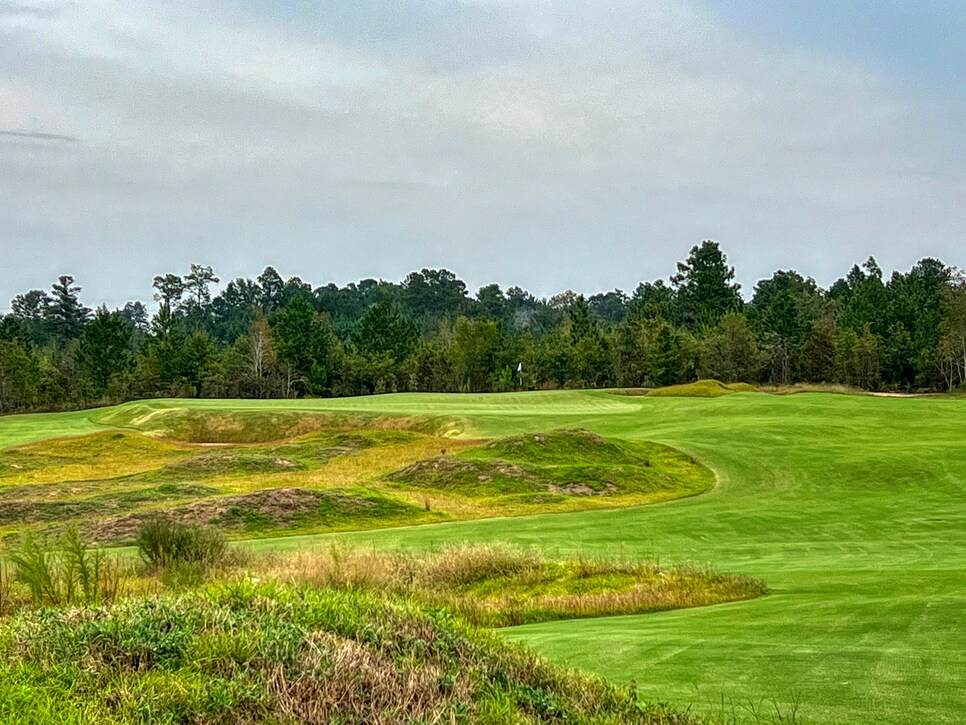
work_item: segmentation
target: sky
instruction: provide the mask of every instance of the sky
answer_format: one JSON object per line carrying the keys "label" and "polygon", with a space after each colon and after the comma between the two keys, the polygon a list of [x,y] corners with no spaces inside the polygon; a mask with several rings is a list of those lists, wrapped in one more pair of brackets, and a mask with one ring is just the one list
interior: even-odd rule
{"label": "sky", "polygon": [[717,1],[681,0],[324,0],[0,0],[0,312],[19,291],[49,287],[59,274],[73,274],[88,305],[150,299],[153,275],[187,272],[190,262],[211,265],[224,282],[238,276],[255,277],[267,264],[317,285],[372,277],[397,281],[419,267],[451,268],[474,290],[485,284],[520,285],[543,297],[568,288],[589,294],[668,276],[693,245],[707,238],[721,243],[747,298],[757,280],[791,267],[826,286],[874,253],[884,270],[906,270],[925,255],[966,267],[966,2],[935,0],[922,6],[905,0]]}

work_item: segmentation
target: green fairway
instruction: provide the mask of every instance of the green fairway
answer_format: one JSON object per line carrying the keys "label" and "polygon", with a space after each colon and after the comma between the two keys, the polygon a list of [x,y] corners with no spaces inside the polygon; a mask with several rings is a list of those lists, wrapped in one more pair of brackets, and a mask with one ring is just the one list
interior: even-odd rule
{"label": "green fairway", "polygon": [[[657,556],[669,562],[695,561],[765,579],[774,593],[760,600],[661,614],[547,623],[505,631],[507,636],[530,643],[554,659],[625,681],[635,678],[643,696],[716,711],[723,697],[727,708],[775,702],[787,714],[797,702],[799,723],[962,722],[966,703],[966,631],[961,622],[966,606],[966,408],[959,400],[878,398],[869,396],[736,394],[712,399],[615,396],[604,392],[553,392],[480,396],[406,395],[318,401],[253,402],[195,401],[192,407],[324,410],[425,416],[454,421],[453,434],[494,437],[563,427],[584,428],[605,436],[661,442],[683,449],[714,469],[719,479],[716,489],[699,496],[647,507],[442,524],[339,535],[340,539],[377,544],[420,546],[459,540],[503,540],[569,554],[576,552]],[[84,414],[0,418],[0,446],[99,429]],[[257,546],[301,547],[321,537],[297,537],[258,542]]]}

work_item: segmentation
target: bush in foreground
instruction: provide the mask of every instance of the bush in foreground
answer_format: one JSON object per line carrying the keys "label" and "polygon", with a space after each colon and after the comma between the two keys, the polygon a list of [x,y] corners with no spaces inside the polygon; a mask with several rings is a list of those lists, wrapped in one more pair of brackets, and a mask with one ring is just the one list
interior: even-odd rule
{"label": "bush in foreground", "polygon": [[364,593],[241,582],[174,597],[126,600],[102,609],[44,610],[16,615],[0,632],[0,721],[13,724],[116,723],[338,723],[345,725],[457,723],[600,723],[694,723],[696,719],[638,701],[632,692],[550,665],[524,649],[502,642],[493,634],[471,628],[441,609],[423,613],[412,605],[391,604]]}

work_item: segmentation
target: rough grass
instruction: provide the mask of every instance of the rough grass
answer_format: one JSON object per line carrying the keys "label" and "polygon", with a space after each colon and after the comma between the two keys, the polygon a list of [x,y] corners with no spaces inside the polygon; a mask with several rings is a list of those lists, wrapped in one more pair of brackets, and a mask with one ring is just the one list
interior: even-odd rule
{"label": "rough grass", "polygon": [[[56,536],[62,523],[77,522],[100,541],[128,541],[138,523],[162,509],[191,522],[201,516],[220,520],[223,512],[230,508],[235,516],[219,521],[237,536],[360,528],[415,523],[439,517],[438,511],[428,516],[423,501],[400,501],[397,496],[358,485],[385,468],[423,456],[441,445],[440,439],[401,430],[373,429],[369,430],[323,431],[278,443],[205,446],[159,440],[139,433],[116,431],[29,444],[0,451],[0,533],[15,537],[29,531]],[[282,492],[276,505],[269,505],[267,487]],[[301,503],[292,501],[291,491],[308,491]],[[310,513],[305,511],[306,496],[315,503]]]}
{"label": "rough grass", "polygon": [[557,620],[651,612],[711,605],[753,598],[769,593],[763,582],[746,576],[720,573],[707,567],[662,565],[652,560],[581,558],[558,561],[549,559],[536,549],[523,549],[502,544],[445,546],[429,551],[392,551],[336,545],[285,554],[270,552],[253,553],[248,547],[226,547],[223,526],[179,522],[168,514],[141,521],[134,537],[140,560],[121,550],[110,554],[94,547],[73,529],[56,541],[41,542],[30,536],[0,560],[0,616],[44,604],[78,604],[80,574],[91,571],[95,563],[108,578],[110,596],[101,596],[103,587],[80,603],[98,603],[147,592],[160,593],[196,586],[204,580],[230,582],[245,578],[304,586],[369,592],[378,596],[392,596],[435,608],[444,607],[478,626],[501,627]]}
{"label": "rough grass", "polygon": [[16,483],[45,483],[71,481],[85,481],[102,476],[98,472],[109,471],[112,477],[130,475],[155,469],[191,455],[192,450],[178,445],[127,432],[115,431],[95,433],[71,438],[57,438],[0,450],[0,486]]}
{"label": "rough grass", "polygon": [[[662,610],[759,596],[766,591],[761,581],[704,570],[590,560],[552,562],[535,552],[498,545],[448,547],[431,553],[377,552],[334,547],[283,557],[271,555],[239,560],[208,573],[222,581],[172,594],[178,580],[152,578],[156,567],[135,572],[129,559],[120,581],[121,559],[112,560],[110,597],[96,591],[93,599],[110,605],[40,609],[27,607],[0,623],[0,721],[14,723],[388,723],[695,723],[704,721],[637,699],[636,688],[624,689],[544,663],[529,652],[474,627]],[[0,565],[0,615],[10,577]]]}
{"label": "rough grass", "polygon": [[599,497],[608,499],[630,495],[651,497],[650,502],[690,495],[708,490],[714,483],[713,473],[689,456],[661,444],[608,440],[579,428],[500,438],[480,447],[467,449],[454,456],[441,456],[417,462],[387,476],[388,480],[399,486],[423,490],[439,491],[477,498],[492,497],[495,502],[540,505],[576,498]]}
{"label": "rough grass", "polygon": [[[415,505],[365,488],[311,490],[296,488],[265,489],[242,495],[218,497],[183,505],[164,508],[164,515],[176,522],[187,525],[213,525],[228,533],[256,535],[279,534],[287,531],[363,529],[432,520],[434,515]],[[142,524],[155,515],[155,510],[92,522],[86,529],[87,537],[100,544],[131,544]]]}
{"label": "rough grass", "polygon": [[741,392],[757,392],[757,388],[753,385],[746,383],[734,383],[726,384],[716,380],[708,379],[690,383],[668,386],[651,390],[646,394],[651,397],[684,397],[715,398]]}
{"label": "rough grass", "polygon": [[[569,430],[483,442],[445,439],[400,428],[321,430],[284,441],[205,444],[177,442],[130,431],[103,432],[76,438],[34,442],[0,452],[0,535],[17,537],[29,531],[55,537],[67,522],[77,523],[99,543],[129,543],[137,526],[161,510],[186,523],[215,523],[237,538],[377,528],[439,521],[645,504],[705,491],[713,485],[713,474],[686,455],[657,444],[607,441],[586,431]],[[203,417],[204,410],[192,410],[192,420]],[[128,417],[138,407],[122,409]]]}
{"label": "rough grass", "polygon": [[619,561],[590,558],[558,562],[549,560],[538,551],[493,544],[446,546],[434,552],[414,553],[332,547],[279,557],[265,555],[247,564],[260,577],[327,588],[388,592],[447,609],[480,626],[500,627],[577,618],[636,614],[708,605],[754,598],[768,593],[764,582],[743,576],[722,574],[700,566],[662,566],[652,561]]}
{"label": "rough grass", "polygon": [[215,444],[264,443],[285,440],[322,431],[371,428],[372,429],[405,430],[423,433],[436,433],[442,426],[451,428],[455,425],[434,417],[339,415],[331,413],[277,409],[230,409],[217,410],[167,406],[148,403],[131,403],[95,414],[93,418],[98,424],[121,428],[130,428],[155,437],[194,443]]}
{"label": "rough grass", "polygon": [[308,589],[242,582],[174,597],[127,600],[102,609],[47,610],[20,615],[4,626],[0,635],[0,720],[7,723],[212,723],[335,723],[363,725],[429,723],[687,723],[696,720],[638,700],[632,692],[556,667],[486,632],[468,627],[442,609],[427,613],[411,605],[383,601],[359,592]]}

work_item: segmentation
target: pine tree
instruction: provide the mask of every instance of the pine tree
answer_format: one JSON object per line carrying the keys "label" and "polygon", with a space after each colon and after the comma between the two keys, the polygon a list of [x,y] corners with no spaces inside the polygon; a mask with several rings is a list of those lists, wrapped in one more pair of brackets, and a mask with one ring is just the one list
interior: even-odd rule
{"label": "pine tree", "polygon": [[112,376],[130,368],[130,347],[132,328],[118,312],[110,312],[104,307],[100,307],[84,329],[80,344],[80,359],[83,372],[92,383],[96,394],[106,393]]}
{"label": "pine tree", "polygon": [[73,285],[75,279],[69,275],[62,275],[52,287],[52,292],[49,303],[45,309],[44,314],[50,329],[52,336],[65,341],[79,338],[87,321],[90,316],[91,310],[80,303],[78,298],[81,288]]}
{"label": "pine tree", "polygon": [[740,310],[742,305],[738,284],[733,282],[735,275],[734,268],[727,266],[727,259],[716,242],[706,240],[699,246],[693,247],[687,260],[677,264],[678,273],[670,277],[676,298],[675,303],[678,322],[688,329],[715,326],[726,312]]}

